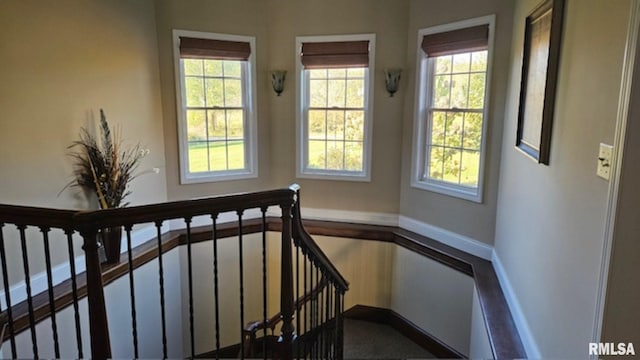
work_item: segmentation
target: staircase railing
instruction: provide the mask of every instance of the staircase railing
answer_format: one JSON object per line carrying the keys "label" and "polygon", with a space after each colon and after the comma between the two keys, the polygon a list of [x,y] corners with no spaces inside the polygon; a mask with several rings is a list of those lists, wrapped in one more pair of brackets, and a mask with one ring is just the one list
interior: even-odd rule
{"label": "staircase railing", "polygon": [[[87,316],[91,357],[101,359],[112,357],[103,279],[104,270],[100,260],[98,235],[101,229],[120,228],[124,230],[125,252],[129,286],[133,357],[139,357],[139,318],[136,305],[135,267],[139,265],[135,258],[133,243],[134,227],[149,226],[155,228],[155,250],[158,263],[158,282],[160,309],[161,339],[162,357],[168,358],[166,294],[163,259],[167,224],[178,229],[179,243],[186,247],[188,322],[187,356],[195,358],[205,345],[200,344],[196,352],[196,339],[211,334],[197,334],[195,330],[194,281],[203,281],[193,272],[193,246],[201,241],[211,241],[213,274],[215,339],[208,340],[217,358],[221,352],[221,332],[236,327],[227,325],[221,328],[221,291],[218,276],[228,270],[220,267],[218,244],[222,238],[232,235],[237,239],[239,326],[238,339],[243,340],[245,319],[245,271],[244,258],[245,234],[258,228],[261,234],[262,280],[262,312],[266,323],[268,289],[267,284],[267,231],[280,230],[280,333],[270,355],[279,358],[342,358],[342,314],[347,283],[303,228],[299,208],[299,187],[202,199],[88,212],[78,212],[6,205],[0,205],[0,257],[4,295],[3,313],[6,317],[6,339],[10,340],[12,357],[33,355],[36,359],[40,355],[36,323],[48,317],[51,321],[53,356],[60,357],[59,326],[56,313],[72,304],[74,311],[77,357],[84,357],[82,318]],[[59,279],[55,273],[61,266],[53,267],[52,254],[61,265],[58,245],[52,253],[51,240],[64,242],[67,250],[66,260],[61,262],[69,267],[67,279]],[[41,289],[32,289],[31,264],[42,263],[36,256],[44,252],[46,285],[40,285]],[[27,328],[31,331],[32,354],[19,354],[16,347],[16,335]],[[300,307],[293,301],[314,288],[321,289]],[[219,217],[234,213],[236,227],[221,222]],[[89,312],[84,313],[79,304],[85,293]],[[269,209],[278,208],[281,215],[276,219],[267,215]],[[84,252],[84,259],[76,257],[80,243]],[[257,220],[244,218],[249,211],[257,215]],[[18,259],[22,260],[22,271],[16,271]],[[247,355],[240,345],[240,357]],[[327,286],[317,286],[326,280]]]}

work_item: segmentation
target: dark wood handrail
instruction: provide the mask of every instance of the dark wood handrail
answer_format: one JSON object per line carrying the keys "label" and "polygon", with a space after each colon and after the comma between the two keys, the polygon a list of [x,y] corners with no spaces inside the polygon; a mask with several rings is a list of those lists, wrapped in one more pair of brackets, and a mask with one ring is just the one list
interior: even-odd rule
{"label": "dark wood handrail", "polygon": [[25,226],[30,226],[50,228],[58,228],[68,230],[72,230],[74,227],[73,216],[78,212],[71,210],[51,209],[35,207],[23,206],[0,204],[0,224],[4,223]]}

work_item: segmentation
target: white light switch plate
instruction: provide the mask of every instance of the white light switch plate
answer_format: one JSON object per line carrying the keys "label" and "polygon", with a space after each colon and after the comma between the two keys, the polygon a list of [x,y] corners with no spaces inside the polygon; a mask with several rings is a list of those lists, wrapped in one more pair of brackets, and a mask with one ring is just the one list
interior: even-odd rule
{"label": "white light switch plate", "polygon": [[604,143],[600,143],[599,153],[598,156],[597,175],[602,178],[606,180],[610,180],[610,170],[612,166],[611,162],[612,152],[612,146]]}

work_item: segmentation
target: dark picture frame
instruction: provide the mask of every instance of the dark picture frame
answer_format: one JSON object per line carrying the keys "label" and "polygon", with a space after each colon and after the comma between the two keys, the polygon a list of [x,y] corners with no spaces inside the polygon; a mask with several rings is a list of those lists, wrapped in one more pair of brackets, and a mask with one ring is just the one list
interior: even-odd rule
{"label": "dark picture frame", "polygon": [[516,146],[539,163],[549,165],[551,138],[554,112],[557,76],[560,55],[561,37],[565,0],[546,0],[536,7],[526,19],[519,107],[516,140]]}

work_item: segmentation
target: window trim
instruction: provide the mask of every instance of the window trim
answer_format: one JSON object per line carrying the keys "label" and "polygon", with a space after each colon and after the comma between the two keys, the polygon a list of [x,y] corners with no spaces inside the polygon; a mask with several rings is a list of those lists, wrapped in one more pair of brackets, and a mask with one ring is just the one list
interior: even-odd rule
{"label": "window trim", "polygon": [[[483,203],[484,184],[487,146],[486,147],[490,108],[491,106],[490,100],[495,26],[495,15],[488,15],[471,19],[420,29],[417,36],[416,73],[413,134],[411,186],[418,189],[430,191],[478,203]],[[471,27],[480,25],[489,25],[487,57],[487,62],[483,116],[482,137],[480,147],[480,159],[478,179],[478,186],[474,188],[467,187],[435,180],[426,179],[422,180],[422,172],[426,163],[426,145],[429,141],[427,114],[432,87],[427,81],[430,77],[430,59],[425,56],[421,46],[424,36],[431,34]]]}
{"label": "window trim", "polygon": [[[176,97],[177,127],[179,151],[180,184],[190,184],[232,180],[258,178],[258,155],[256,81],[255,38],[256,37],[205,32],[181,30],[173,29],[173,38],[174,68]],[[246,169],[214,171],[198,173],[189,173],[188,168],[188,146],[185,104],[183,100],[185,95],[184,72],[181,62],[179,44],[180,46],[180,36],[207,39],[246,42],[250,44],[251,53],[246,63],[246,79],[242,79],[246,94],[245,115],[245,133],[247,150]]]}
{"label": "window trim", "polygon": [[[375,68],[375,34],[355,34],[349,35],[305,36],[297,36],[295,49],[296,65],[296,178],[366,182],[371,182],[371,166],[373,115],[373,107]],[[356,41],[369,40],[369,65],[365,72],[365,88],[366,93],[364,106],[365,116],[364,123],[363,156],[363,168],[362,172],[335,170],[309,169],[304,166],[308,151],[308,147],[305,141],[308,130],[307,116],[305,112],[305,104],[309,103],[308,99],[307,78],[301,61],[300,50],[303,42],[325,42]]]}

